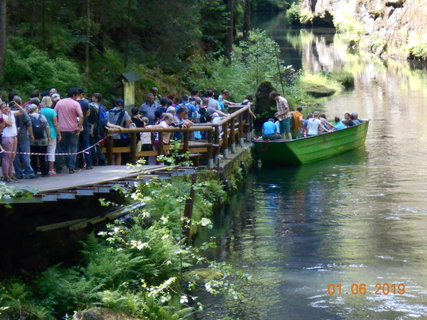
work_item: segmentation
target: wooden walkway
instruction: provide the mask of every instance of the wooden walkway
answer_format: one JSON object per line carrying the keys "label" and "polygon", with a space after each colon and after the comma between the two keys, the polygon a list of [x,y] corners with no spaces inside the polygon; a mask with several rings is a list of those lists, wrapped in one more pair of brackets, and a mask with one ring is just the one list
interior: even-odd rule
{"label": "wooden walkway", "polygon": [[[137,171],[133,171],[126,166],[98,166],[100,167],[95,167],[91,170],[80,170],[73,174],[65,173],[47,177],[41,177],[34,179],[19,180],[18,182],[12,183],[9,185],[21,188],[32,188],[38,193],[44,193],[72,189],[80,187],[85,187],[122,180],[129,178],[133,178],[143,173]],[[157,165],[150,166],[143,166],[143,171],[150,173],[157,170],[163,169],[167,166],[161,165]]]}

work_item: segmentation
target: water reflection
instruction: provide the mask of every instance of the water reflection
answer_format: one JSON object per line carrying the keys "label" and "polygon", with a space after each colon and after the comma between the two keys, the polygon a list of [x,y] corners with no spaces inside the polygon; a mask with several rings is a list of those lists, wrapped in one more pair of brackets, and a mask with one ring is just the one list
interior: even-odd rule
{"label": "water reflection", "polygon": [[[217,319],[227,316],[236,319],[396,319],[425,318],[427,314],[427,249],[425,245],[425,231],[427,227],[427,146],[427,126],[423,124],[427,115],[427,74],[425,69],[414,69],[408,62],[382,61],[366,54],[349,52],[335,35],[303,32],[276,28],[273,35],[281,39],[299,55],[301,63],[307,70],[344,70],[355,74],[355,87],[353,91],[332,98],[325,107],[329,116],[340,115],[347,111],[356,111],[372,120],[365,149],[355,151],[330,160],[297,168],[263,168],[249,180],[247,189],[240,200],[241,207],[230,214],[230,227],[222,237],[222,245],[214,255],[244,269],[254,276],[250,284],[238,284],[248,297],[238,303],[219,297],[212,300],[206,299],[211,305],[204,317],[208,319]],[[376,283],[385,284],[405,283],[407,292],[403,294],[373,295]],[[368,290],[366,295],[351,295],[351,285],[365,283]],[[327,286],[332,283],[342,285],[343,295],[328,295]]]}

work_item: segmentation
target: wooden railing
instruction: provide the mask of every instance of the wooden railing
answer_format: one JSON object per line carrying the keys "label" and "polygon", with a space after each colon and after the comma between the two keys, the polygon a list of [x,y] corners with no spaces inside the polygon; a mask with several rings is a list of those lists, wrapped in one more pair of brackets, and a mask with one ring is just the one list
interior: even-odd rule
{"label": "wooden railing", "polygon": [[[180,148],[181,152],[189,152],[191,157],[198,158],[205,158],[209,168],[212,168],[217,161],[221,151],[226,158],[229,151],[235,153],[236,143],[243,145],[244,140],[252,130],[252,116],[250,110],[251,106],[248,105],[239,107],[233,106],[236,111],[225,117],[219,122],[215,124],[209,123],[196,124],[189,128],[159,128],[158,126],[145,128],[108,128],[108,135],[106,147],[102,149],[107,155],[108,164],[113,164],[114,154],[129,154],[129,159],[131,163],[135,163],[139,158],[162,155],[167,153],[170,146],[163,143],[163,137],[164,133],[170,133],[181,132],[182,136]],[[153,145],[153,150],[143,151],[137,149],[137,136],[142,132],[158,133],[157,145]],[[113,147],[113,133],[125,133],[130,135],[130,145],[126,147]],[[207,139],[201,140],[197,140],[191,139],[191,134],[197,131],[204,132]]]}

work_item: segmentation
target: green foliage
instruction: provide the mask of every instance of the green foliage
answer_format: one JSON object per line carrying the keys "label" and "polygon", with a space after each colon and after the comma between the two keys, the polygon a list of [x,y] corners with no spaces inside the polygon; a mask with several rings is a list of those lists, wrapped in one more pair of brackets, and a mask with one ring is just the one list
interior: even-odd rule
{"label": "green foliage", "polygon": [[258,85],[264,81],[278,81],[278,70],[277,66],[278,60],[279,48],[278,44],[268,37],[264,31],[256,30],[250,32],[249,38],[247,42],[243,41],[236,45],[232,54],[230,63],[225,58],[217,59],[209,59],[204,63],[202,58],[195,59],[192,68],[194,73],[190,75],[193,80],[192,86],[202,88],[213,88],[219,91],[226,88],[231,92],[232,96],[236,101],[241,100],[249,93],[255,92]]}
{"label": "green foliage", "polygon": [[299,24],[301,23],[301,19],[300,15],[301,11],[301,6],[299,3],[295,2],[293,2],[290,6],[288,10],[286,10],[286,19],[292,24]]}
{"label": "green foliage", "polygon": [[[38,276],[33,282],[31,287],[18,280],[13,280],[0,286],[0,314],[16,318],[48,320],[61,317],[74,311],[99,306],[120,310],[142,319],[186,319],[198,309],[204,308],[190,292],[202,283],[205,290],[213,294],[224,292],[236,298],[240,296],[228,279],[234,278],[245,279],[246,275],[235,271],[227,264],[211,262],[203,256],[203,252],[213,244],[207,243],[194,247],[188,244],[182,232],[191,222],[183,217],[184,207],[192,185],[190,177],[177,177],[170,180],[153,180],[143,183],[130,195],[134,200],[145,202],[146,206],[134,214],[132,223],[115,222],[99,233],[99,238],[92,233],[84,244],[82,265],[68,268],[58,265],[51,267]],[[216,204],[227,196],[222,186],[213,173],[208,172],[199,175],[198,181],[193,185],[196,194],[191,224],[193,233],[202,228],[212,228],[212,223],[210,218]],[[187,272],[194,267],[207,267],[214,276],[203,279],[196,273]],[[236,179],[241,179],[240,173],[236,170]]]}
{"label": "green foliage", "polygon": [[338,32],[342,34],[342,36],[349,45],[354,47],[358,46],[359,43],[365,32],[364,26],[360,22],[356,20],[351,12],[344,8],[341,12],[334,12],[333,22]]}
{"label": "green foliage", "polygon": [[181,146],[181,141],[179,140],[171,140],[170,142],[170,146],[169,153],[166,155],[160,155],[157,157],[157,161],[165,163],[172,166],[178,165],[185,166],[192,166],[192,163],[190,159],[190,154],[187,150],[187,152],[181,152],[180,148]]}
{"label": "green foliage", "polygon": [[423,60],[427,60],[427,37],[425,34],[422,36],[418,36],[412,35],[412,37],[409,37],[407,46],[410,54],[412,57]]}
{"label": "green foliage", "polygon": [[4,283],[0,283],[0,318],[6,317],[6,319],[34,319],[53,320],[54,318],[51,314],[50,310],[40,305],[33,295],[31,288],[19,280],[13,279]]}
{"label": "green foliage", "polygon": [[27,94],[36,88],[50,89],[54,87],[65,93],[70,86],[77,86],[82,83],[83,79],[78,70],[78,65],[67,58],[63,57],[59,57],[52,59],[44,52],[39,50],[35,47],[27,43],[21,38],[9,39],[9,46],[7,52],[5,70],[5,75],[6,87],[14,90],[20,94],[25,98]]}
{"label": "green foliage", "polygon": [[340,83],[329,76],[329,73],[321,72],[313,74],[307,73],[303,73],[299,80],[301,88],[308,93],[313,94],[311,95],[326,96],[332,95],[340,92],[345,88]]}
{"label": "green foliage", "polygon": [[0,182],[0,206],[3,205],[13,198],[27,198],[32,197],[36,190],[33,189],[29,187],[18,188],[8,185],[4,182]]}
{"label": "green foliage", "polygon": [[337,81],[345,87],[346,89],[354,87],[354,77],[352,73],[345,71],[333,71],[335,72],[328,73],[328,76],[333,79]]}

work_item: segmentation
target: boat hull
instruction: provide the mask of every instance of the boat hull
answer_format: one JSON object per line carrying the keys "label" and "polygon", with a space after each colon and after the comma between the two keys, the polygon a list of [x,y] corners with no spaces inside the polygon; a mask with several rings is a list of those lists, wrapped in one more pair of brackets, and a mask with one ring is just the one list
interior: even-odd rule
{"label": "boat hull", "polygon": [[364,121],[362,124],[341,130],[323,134],[316,136],[303,138],[290,141],[278,140],[267,141],[259,140],[254,140],[255,152],[256,157],[266,164],[291,165],[300,165],[318,161],[324,160],[360,147],[364,145],[369,125],[369,121]]}

